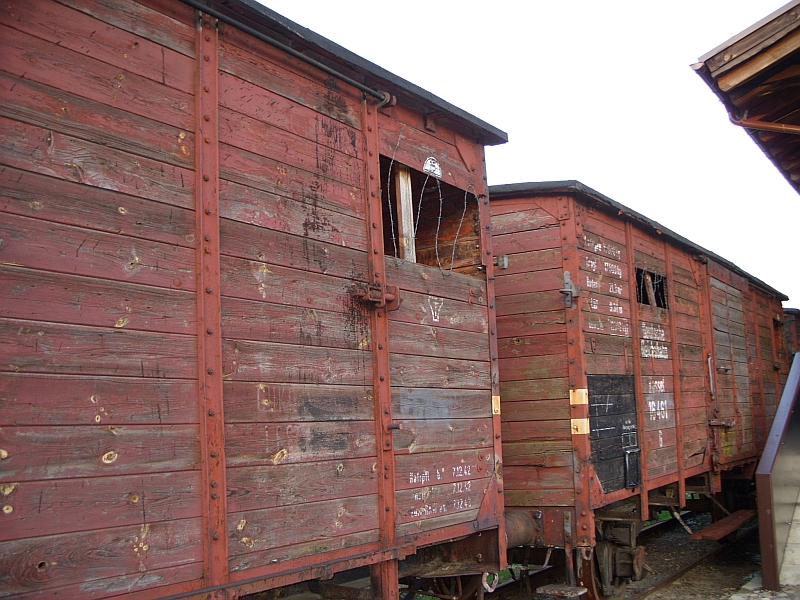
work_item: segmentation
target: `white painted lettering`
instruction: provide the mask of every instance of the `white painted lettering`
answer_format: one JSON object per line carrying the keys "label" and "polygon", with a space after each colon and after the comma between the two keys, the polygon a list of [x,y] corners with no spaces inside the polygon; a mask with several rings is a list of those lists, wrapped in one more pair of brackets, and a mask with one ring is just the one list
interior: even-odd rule
{"label": "white painted lettering", "polygon": [[609,262],[604,260],[604,268],[605,272],[610,274],[621,278],[623,274],[620,266],[614,263]]}
{"label": "white painted lettering", "polygon": [[643,322],[641,324],[641,329],[642,337],[646,339],[662,341],[666,341],[666,333],[665,329],[662,325]]}
{"label": "white painted lettering", "polygon": [[669,416],[668,404],[667,400],[648,400],[649,417],[651,421],[668,420]]}
{"label": "white painted lettering", "polygon": [[453,478],[468,477],[471,475],[471,465],[459,465],[452,467],[453,471]]}
{"label": "white painted lettering", "polygon": [[669,347],[665,344],[656,341],[643,339],[640,340],[641,348],[641,354],[642,358],[669,359]]}

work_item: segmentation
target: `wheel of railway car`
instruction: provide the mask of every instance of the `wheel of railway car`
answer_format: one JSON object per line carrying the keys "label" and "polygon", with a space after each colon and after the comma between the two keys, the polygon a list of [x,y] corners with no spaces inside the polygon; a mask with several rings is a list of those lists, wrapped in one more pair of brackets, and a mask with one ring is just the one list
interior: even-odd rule
{"label": "wheel of railway car", "polygon": [[[577,560],[582,561],[580,575],[577,579],[578,585],[588,588],[587,594],[581,599],[592,600],[623,600],[627,587],[627,579],[620,581],[619,577],[602,576],[600,563],[598,559],[598,555],[613,549],[613,545],[600,542],[589,559],[582,557]],[[605,585],[602,579],[606,580]]]}

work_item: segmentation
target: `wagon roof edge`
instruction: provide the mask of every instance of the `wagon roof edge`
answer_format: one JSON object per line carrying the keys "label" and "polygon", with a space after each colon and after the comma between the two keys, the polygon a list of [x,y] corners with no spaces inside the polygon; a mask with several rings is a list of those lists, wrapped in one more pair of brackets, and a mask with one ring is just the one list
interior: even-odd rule
{"label": "wagon roof edge", "polygon": [[749,280],[754,286],[773,295],[781,301],[788,301],[789,297],[747,272],[728,260],[706,249],[655,221],[587,186],[576,180],[565,180],[563,181],[535,182],[495,185],[489,187],[490,198],[498,199],[505,197],[540,195],[549,192],[559,192],[579,194],[594,205],[615,213],[659,234],[679,245],[691,250],[697,254],[705,256],[726,267]]}
{"label": "wagon roof edge", "polygon": [[396,75],[317,33],[296,23],[254,0],[195,0],[194,2],[183,0],[191,6],[202,5],[236,19],[243,17],[249,19],[247,25],[256,29],[262,29],[265,35],[275,31],[306,45],[315,47],[323,53],[323,61],[328,56],[360,74],[370,76],[382,81],[420,102],[449,115],[475,131],[480,142],[485,145],[498,145],[508,142],[507,133],[428,91]]}

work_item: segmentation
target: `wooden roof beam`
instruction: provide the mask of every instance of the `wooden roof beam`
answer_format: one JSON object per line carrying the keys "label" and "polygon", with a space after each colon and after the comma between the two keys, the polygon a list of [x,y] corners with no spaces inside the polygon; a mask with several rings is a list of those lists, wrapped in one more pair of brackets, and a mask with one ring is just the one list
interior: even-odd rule
{"label": "wooden roof beam", "polygon": [[721,91],[727,92],[761,73],[800,48],[800,30],[795,30],[773,46],[753,57],[753,58],[725,74],[716,79]]}

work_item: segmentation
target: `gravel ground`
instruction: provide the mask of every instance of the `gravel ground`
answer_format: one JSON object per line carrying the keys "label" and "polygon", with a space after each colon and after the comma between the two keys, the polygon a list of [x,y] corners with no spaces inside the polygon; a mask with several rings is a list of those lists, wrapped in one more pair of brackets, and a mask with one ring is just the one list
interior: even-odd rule
{"label": "gravel ground", "polygon": [[[640,582],[630,583],[626,591],[625,600],[667,600],[800,600],[800,586],[786,587],[780,592],[772,592],[761,589],[760,554],[757,526],[753,525],[741,531],[739,539],[735,544],[725,547],[716,541],[690,540],[688,534],[679,523],[673,521],[640,535],[639,542],[648,548],[647,564],[654,572]],[[663,588],[647,595],[648,591],[680,570],[705,555],[709,555],[700,564]],[[694,532],[711,523],[709,514],[688,515],[686,521]],[[533,595],[538,599],[551,598],[543,595]],[[512,596],[520,599],[525,597],[521,594]]]}
{"label": "gravel ground", "polygon": [[760,553],[757,529],[751,526],[735,544],[707,558],[698,566],[664,588],[648,596],[646,600],[750,600],[789,599],[800,600],[800,586],[786,587],[780,592],[772,592],[761,589],[760,562]]}
{"label": "gravel ground", "polygon": [[[677,521],[672,520],[639,535],[638,543],[647,547],[647,557],[646,564],[654,571],[640,581],[628,584],[625,600],[634,600],[678,571],[702,557],[721,547],[719,542],[707,540],[690,540],[687,532]],[[709,513],[689,514],[684,520],[694,532],[712,523]]]}

